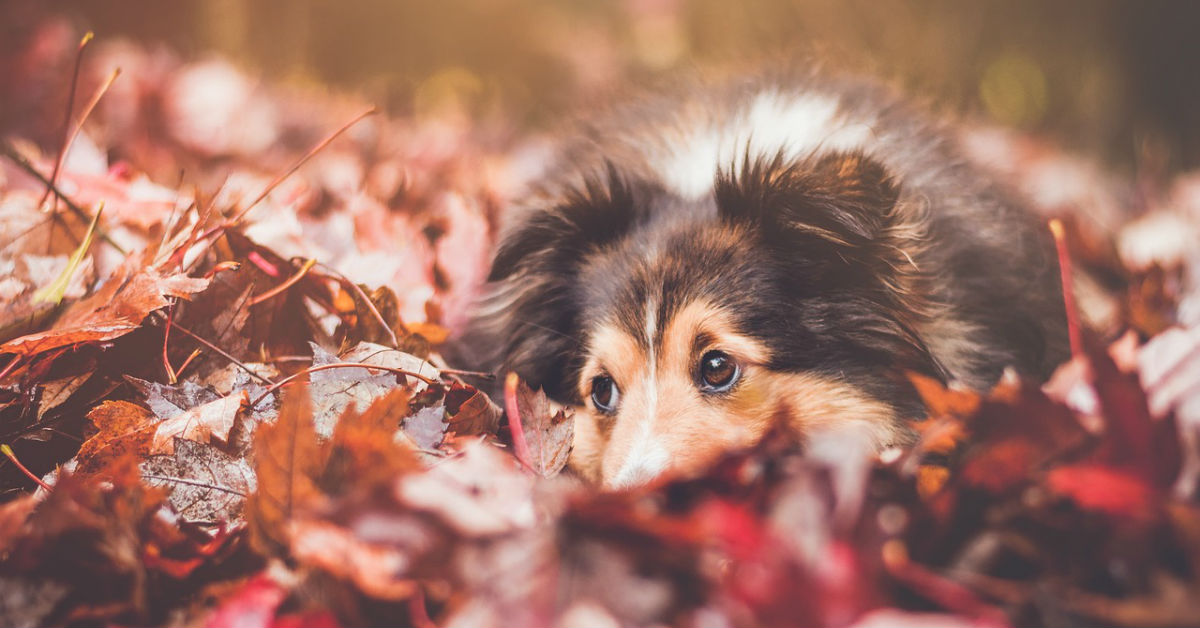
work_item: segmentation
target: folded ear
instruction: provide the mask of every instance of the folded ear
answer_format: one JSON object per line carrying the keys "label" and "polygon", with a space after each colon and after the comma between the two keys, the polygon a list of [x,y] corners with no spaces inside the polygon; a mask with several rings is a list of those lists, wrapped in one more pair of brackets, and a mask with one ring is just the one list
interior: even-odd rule
{"label": "folded ear", "polygon": [[587,178],[581,187],[564,191],[559,198],[550,199],[547,207],[531,210],[502,240],[494,257],[488,282],[502,281],[520,272],[556,271],[560,273],[580,260],[587,252],[614,240],[628,230],[635,219],[636,206],[631,186],[620,175],[613,164],[607,164],[605,176]]}
{"label": "folded ear", "polygon": [[842,295],[869,304],[871,311],[879,314],[877,327],[885,332],[864,343],[890,347],[892,355],[909,354],[915,370],[937,371],[915,329],[937,311],[930,298],[932,281],[916,267],[926,240],[924,206],[920,201],[902,199],[900,182],[879,162],[858,152],[840,152],[792,162],[782,156],[756,161],[747,160],[737,172],[720,176],[715,191],[720,215],[728,224],[744,227],[765,246],[785,281],[796,281],[789,290],[800,295]]}
{"label": "folded ear", "polygon": [[494,258],[485,295],[465,335],[470,341],[491,347],[491,351],[477,357],[478,367],[494,371],[515,371],[559,401],[567,401],[575,390],[572,372],[577,363],[580,341],[577,272],[588,254],[620,238],[639,217],[632,189],[610,165],[605,176],[590,179],[581,187],[548,199],[545,206],[530,210],[502,240]]}

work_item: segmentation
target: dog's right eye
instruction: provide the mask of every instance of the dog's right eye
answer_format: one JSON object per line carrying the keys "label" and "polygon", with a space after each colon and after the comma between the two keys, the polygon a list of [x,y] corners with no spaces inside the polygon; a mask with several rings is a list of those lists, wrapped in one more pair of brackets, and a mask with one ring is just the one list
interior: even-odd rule
{"label": "dog's right eye", "polygon": [[619,399],[619,391],[615,383],[612,378],[606,375],[601,375],[593,378],[591,382],[591,399],[596,408],[601,412],[605,414],[611,414],[615,412]]}

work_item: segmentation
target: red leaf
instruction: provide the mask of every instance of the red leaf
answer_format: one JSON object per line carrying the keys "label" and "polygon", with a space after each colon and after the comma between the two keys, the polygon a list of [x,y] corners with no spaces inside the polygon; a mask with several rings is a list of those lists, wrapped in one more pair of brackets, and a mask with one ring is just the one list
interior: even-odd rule
{"label": "red leaf", "polygon": [[251,579],[242,586],[240,590],[225,598],[222,604],[210,615],[204,625],[208,628],[267,628],[274,626],[275,611],[287,596],[287,591],[268,576],[261,574]]}
{"label": "red leaf", "polygon": [[1121,517],[1143,518],[1149,515],[1155,503],[1156,493],[1142,478],[1128,472],[1096,464],[1080,464],[1055,468],[1047,475],[1046,482],[1050,489],[1059,494],[1070,498],[1082,508]]}

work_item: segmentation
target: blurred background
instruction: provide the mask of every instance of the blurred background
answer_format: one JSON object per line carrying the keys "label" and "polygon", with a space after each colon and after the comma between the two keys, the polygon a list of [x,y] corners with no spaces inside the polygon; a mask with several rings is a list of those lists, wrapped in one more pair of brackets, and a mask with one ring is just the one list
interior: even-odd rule
{"label": "blurred background", "polygon": [[[67,18],[76,28],[94,30],[101,39],[128,37],[144,45],[169,47],[188,59],[217,53],[269,81],[302,86],[328,85],[357,91],[397,115],[419,116],[453,108],[476,119],[499,118],[520,128],[541,128],[574,103],[595,98],[628,81],[652,81],[682,68],[717,66],[734,69],[766,59],[806,54],[884,75],[951,111],[1041,135],[1126,171],[1148,166],[1170,172],[1200,166],[1200,3],[1157,0],[1129,2],[1114,0],[929,0],[924,2],[735,0],[203,0],[66,0],[50,3],[34,0],[0,0],[0,48],[25,49],[35,26],[49,14]],[[16,115],[0,108],[0,120]]]}

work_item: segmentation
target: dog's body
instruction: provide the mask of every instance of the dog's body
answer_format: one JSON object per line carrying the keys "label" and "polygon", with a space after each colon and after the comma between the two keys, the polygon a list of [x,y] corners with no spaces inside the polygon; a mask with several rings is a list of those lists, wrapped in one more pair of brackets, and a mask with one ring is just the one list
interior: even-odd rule
{"label": "dog's body", "polygon": [[728,83],[639,100],[596,124],[583,140],[562,150],[561,166],[530,200],[495,254],[487,300],[474,325],[499,350],[487,366],[517,373],[578,410],[572,465],[585,476],[612,488],[637,484],[669,470],[689,472],[727,449],[750,445],[780,421],[802,438],[816,429],[858,428],[876,449],[908,438],[905,420],[925,414],[905,372],[925,373],[964,387],[985,391],[1008,366],[1035,379],[1045,377],[1065,352],[1063,316],[1054,248],[1043,228],[961,158],[945,130],[874,83],[814,75]]}

